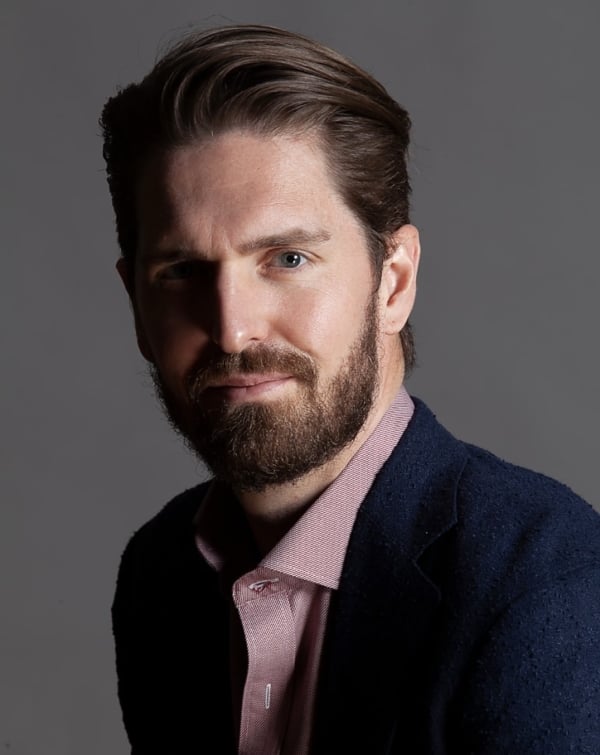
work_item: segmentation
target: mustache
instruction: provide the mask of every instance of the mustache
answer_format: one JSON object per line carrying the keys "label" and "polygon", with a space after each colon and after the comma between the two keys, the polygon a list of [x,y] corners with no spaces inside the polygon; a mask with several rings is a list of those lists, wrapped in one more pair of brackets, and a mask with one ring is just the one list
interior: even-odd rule
{"label": "mustache", "polygon": [[310,357],[299,352],[277,348],[267,347],[262,347],[246,350],[236,354],[222,354],[203,365],[197,365],[191,371],[187,380],[189,396],[193,399],[197,398],[211,383],[220,382],[231,376],[248,375],[259,373],[279,372],[289,374],[301,381],[312,385],[316,383],[317,377],[317,370]]}

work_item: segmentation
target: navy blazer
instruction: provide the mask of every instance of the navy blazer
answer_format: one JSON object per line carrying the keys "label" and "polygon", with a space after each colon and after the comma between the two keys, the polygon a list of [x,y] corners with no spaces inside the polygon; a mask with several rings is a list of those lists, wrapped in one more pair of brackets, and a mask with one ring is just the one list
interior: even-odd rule
{"label": "navy blazer", "polygon": [[[378,475],[356,517],[339,586],[331,602],[319,679],[312,753],[323,755],[342,753],[424,755],[600,753],[600,516],[564,486],[546,477],[511,465],[487,452],[455,440],[420,401],[415,399],[416,411],[402,439]],[[235,752],[229,682],[228,607],[215,574],[195,549],[193,518],[206,488],[201,485],[178,496],[132,537],[122,558],[113,609],[120,701],[133,755],[193,755]]]}

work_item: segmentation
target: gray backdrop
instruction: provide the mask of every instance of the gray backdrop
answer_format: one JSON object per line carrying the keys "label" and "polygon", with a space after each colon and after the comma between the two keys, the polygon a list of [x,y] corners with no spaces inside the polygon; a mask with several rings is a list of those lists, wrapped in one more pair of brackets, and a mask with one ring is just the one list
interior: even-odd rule
{"label": "gray backdrop", "polygon": [[426,400],[453,432],[511,460],[555,476],[598,505],[595,465],[598,461],[598,234],[600,7],[596,0],[499,0],[326,2],[147,0],[102,2],[2,0],[0,25],[2,238],[1,284],[3,481],[0,535],[0,751],[18,755],[121,755],[128,752],[116,698],[109,610],[120,552],[132,531],[177,491],[196,482],[204,472],[172,436],[155,406],[150,383],[136,351],[128,307],[113,268],[117,251],[96,123],[102,103],[116,88],[144,75],[159,49],[193,23],[258,22],[284,26],[311,35],[343,51],[380,78],[414,116],[414,218],[422,231],[424,251],[415,324],[421,364],[408,387]]}

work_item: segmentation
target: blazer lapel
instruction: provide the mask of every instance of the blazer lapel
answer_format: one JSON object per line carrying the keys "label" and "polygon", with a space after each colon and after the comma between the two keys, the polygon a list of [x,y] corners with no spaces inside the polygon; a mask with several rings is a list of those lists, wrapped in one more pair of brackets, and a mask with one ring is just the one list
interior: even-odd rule
{"label": "blazer lapel", "polygon": [[426,650],[440,596],[437,588],[420,568],[419,559],[456,521],[455,488],[467,458],[463,446],[441,427],[423,404],[415,399],[415,414],[400,443],[384,466],[359,511],[349,544],[339,588],[332,601],[322,659],[312,753],[363,752],[372,754],[388,752],[397,725],[403,697],[412,694],[409,685],[416,658]]}

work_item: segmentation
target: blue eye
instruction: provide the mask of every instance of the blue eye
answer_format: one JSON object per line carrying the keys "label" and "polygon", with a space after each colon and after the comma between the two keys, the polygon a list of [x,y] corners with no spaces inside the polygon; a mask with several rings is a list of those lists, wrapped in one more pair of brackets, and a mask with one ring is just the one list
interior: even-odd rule
{"label": "blue eye", "polygon": [[274,261],[274,266],[289,269],[293,269],[301,267],[307,261],[305,256],[299,252],[291,251],[285,251],[275,256]]}

